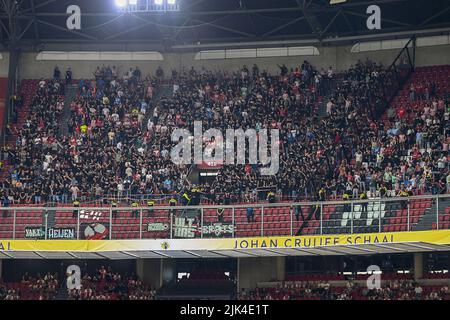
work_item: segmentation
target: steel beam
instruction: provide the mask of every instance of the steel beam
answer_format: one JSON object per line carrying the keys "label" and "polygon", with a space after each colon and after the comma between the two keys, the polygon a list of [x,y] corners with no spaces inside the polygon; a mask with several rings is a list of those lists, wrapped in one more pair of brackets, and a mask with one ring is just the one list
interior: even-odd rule
{"label": "steel beam", "polygon": [[219,29],[233,33],[239,34],[248,37],[256,37],[254,36],[256,35],[245,32],[244,32],[231,28],[219,25],[214,23],[202,21],[197,19],[192,19],[192,21],[198,22],[202,24],[206,25]]}
{"label": "steel beam", "polygon": [[448,7],[441,11],[428,18],[420,23],[419,26],[421,26],[425,25],[429,22],[442,15],[448,11],[450,10],[450,6],[448,6]]}
{"label": "steel beam", "polygon": [[49,26],[58,30],[68,33],[77,35],[81,37],[95,41],[96,41],[100,40],[95,37],[82,33],[77,31],[69,30],[68,29],[52,23],[50,23],[46,21],[40,20],[36,20],[38,23]]}
{"label": "steel beam", "polygon": [[269,31],[262,35],[262,37],[265,37],[283,29],[293,24],[299,22],[297,21],[305,20],[306,18],[304,15],[302,16],[297,18],[281,25],[278,27]]}

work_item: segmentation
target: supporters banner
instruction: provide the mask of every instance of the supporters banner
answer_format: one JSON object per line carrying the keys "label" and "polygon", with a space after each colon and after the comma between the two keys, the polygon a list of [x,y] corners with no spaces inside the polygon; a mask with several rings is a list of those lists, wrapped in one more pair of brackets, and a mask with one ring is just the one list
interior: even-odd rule
{"label": "supporters banner", "polygon": [[210,222],[208,223],[204,223],[203,227],[201,227],[202,232],[204,237],[210,238],[219,237],[231,237],[233,233],[234,227],[232,223],[230,222]]}
{"label": "supporters banner", "polygon": [[[113,251],[170,250],[237,250],[279,248],[303,248],[330,247],[343,245],[348,246],[370,244],[421,243],[444,245],[450,245],[450,230],[441,230],[439,231],[427,231],[409,232],[342,235],[335,235],[287,237],[232,238],[222,239],[171,239],[149,240],[60,240],[56,241],[50,240],[0,240],[0,251],[12,251],[16,250],[27,251],[83,251],[90,252]],[[101,227],[98,233],[104,234]]]}
{"label": "supporters banner", "polygon": [[[47,231],[47,240],[66,239],[76,239],[75,232],[75,228],[49,228]],[[36,226],[32,227],[25,227],[25,233],[24,237],[27,239],[45,239],[45,228],[41,226]]]}
{"label": "supporters banner", "polygon": [[52,239],[75,239],[76,235],[75,228],[49,228],[47,234],[47,239],[51,240]]}
{"label": "supporters banner", "polygon": [[25,229],[25,233],[24,237],[27,239],[44,239],[45,237],[45,231],[43,227],[41,226],[35,226],[33,227],[26,227]]}
{"label": "supporters banner", "polygon": [[199,223],[196,218],[180,217],[176,217],[174,220],[173,227],[172,225],[173,231],[173,237],[176,238],[198,238],[200,237],[199,228]]}
{"label": "supporters banner", "polygon": [[224,238],[231,237],[233,233],[233,226],[231,222],[205,222],[202,227],[195,218],[190,218],[178,217],[174,219],[173,230],[173,238],[201,238],[203,232],[203,237],[208,238]]}
{"label": "supporters banner", "polygon": [[81,239],[92,240],[103,240],[108,239],[109,235],[109,224],[107,223],[99,223],[93,222],[95,223],[81,223],[80,228],[80,235]]}
{"label": "supporters banner", "polygon": [[162,232],[167,231],[171,228],[170,227],[169,223],[165,223],[159,222],[157,223],[148,223],[147,226],[147,231],[150,232]]}

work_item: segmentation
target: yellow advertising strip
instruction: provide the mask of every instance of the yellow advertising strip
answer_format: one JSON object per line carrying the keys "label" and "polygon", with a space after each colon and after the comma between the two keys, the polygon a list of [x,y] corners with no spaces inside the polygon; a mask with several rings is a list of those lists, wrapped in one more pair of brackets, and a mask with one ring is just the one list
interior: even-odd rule
{"label": "yellow advertising strip", "polygon": [[450,230],[434,231],[403,232],[391,233],[377,233],[345,235],[334,235],[271,237],[241,238],[215,239],[172,239],[150,240],[0,240],[0,252],[15,251],[55,251],[74,252],[135,251],[158,250],[225,250],[287,248],[303,248],[330,247],[344,245],[383,244],[416,242],[420,242],[439,245],[450,245]]}

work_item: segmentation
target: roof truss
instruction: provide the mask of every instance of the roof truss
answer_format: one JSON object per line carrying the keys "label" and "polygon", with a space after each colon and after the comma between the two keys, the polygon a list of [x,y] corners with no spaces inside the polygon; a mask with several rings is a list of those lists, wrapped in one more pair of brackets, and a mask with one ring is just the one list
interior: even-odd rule
{"label": "roof truss", "polygon": [[[450,27],[450,4],[445,0],[428,1],[425,7],[422,0],[354,0],[338,5],[330,5],[328,0],[217,0],[213,1],[201,0],[178,0],[182,9],[178,12],[168,12],[126,13],[118,11],[109,0],[94,1],[86,0],[19,0],[15,6],[14,1],[0,0],[0,38],[5,47],[14,42],[19,44],[74,43],[93,43],[98,44],[135,42],[159,45],[169,41],[170,45],[176,45],[200,43],[218,43],[230,41],[272,41],[288,39],[323,39],[350,36],[435,28]],[[68,16],[65,9],[72,4],[76,4],[81,8],[82,30],[68,30],[65,23]],[[368,16],[366,12],[367,7],[374,4],[382,9],[382,30],[367,30],[366,23]]]}

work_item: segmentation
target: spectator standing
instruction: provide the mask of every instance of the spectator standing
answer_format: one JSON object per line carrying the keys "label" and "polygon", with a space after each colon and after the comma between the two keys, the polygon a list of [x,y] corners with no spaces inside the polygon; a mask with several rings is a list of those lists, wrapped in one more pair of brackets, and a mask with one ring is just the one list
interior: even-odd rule
{"label": "spectator standing", "polygon": [[[2,205],[4,208],[8,208],[10,203],[10,201],[8,197],[8,196],[4,195],[2,201]],[[7,218],[8,214],[8,210],[3,210],[3,218]]]}
{"label": "spectator standing", "polygon": [[61,71],[60,71],[58,66],[55,66],[53,74],[53,78],[54,80],[59,81],[61,77]]}
{"label": "spectator standing", "polygon": [[247,213],[247,219],[248,223],[253,222],[255,222],[254,215],[254,209],[251,207],[249,207],[246,209]]}
{"label": "spectator standing", "polygon": [[72,82],[72,74],[71,67],[69,67],[66,71],[65,79],[66,81],[66,85],[70,85]]}

